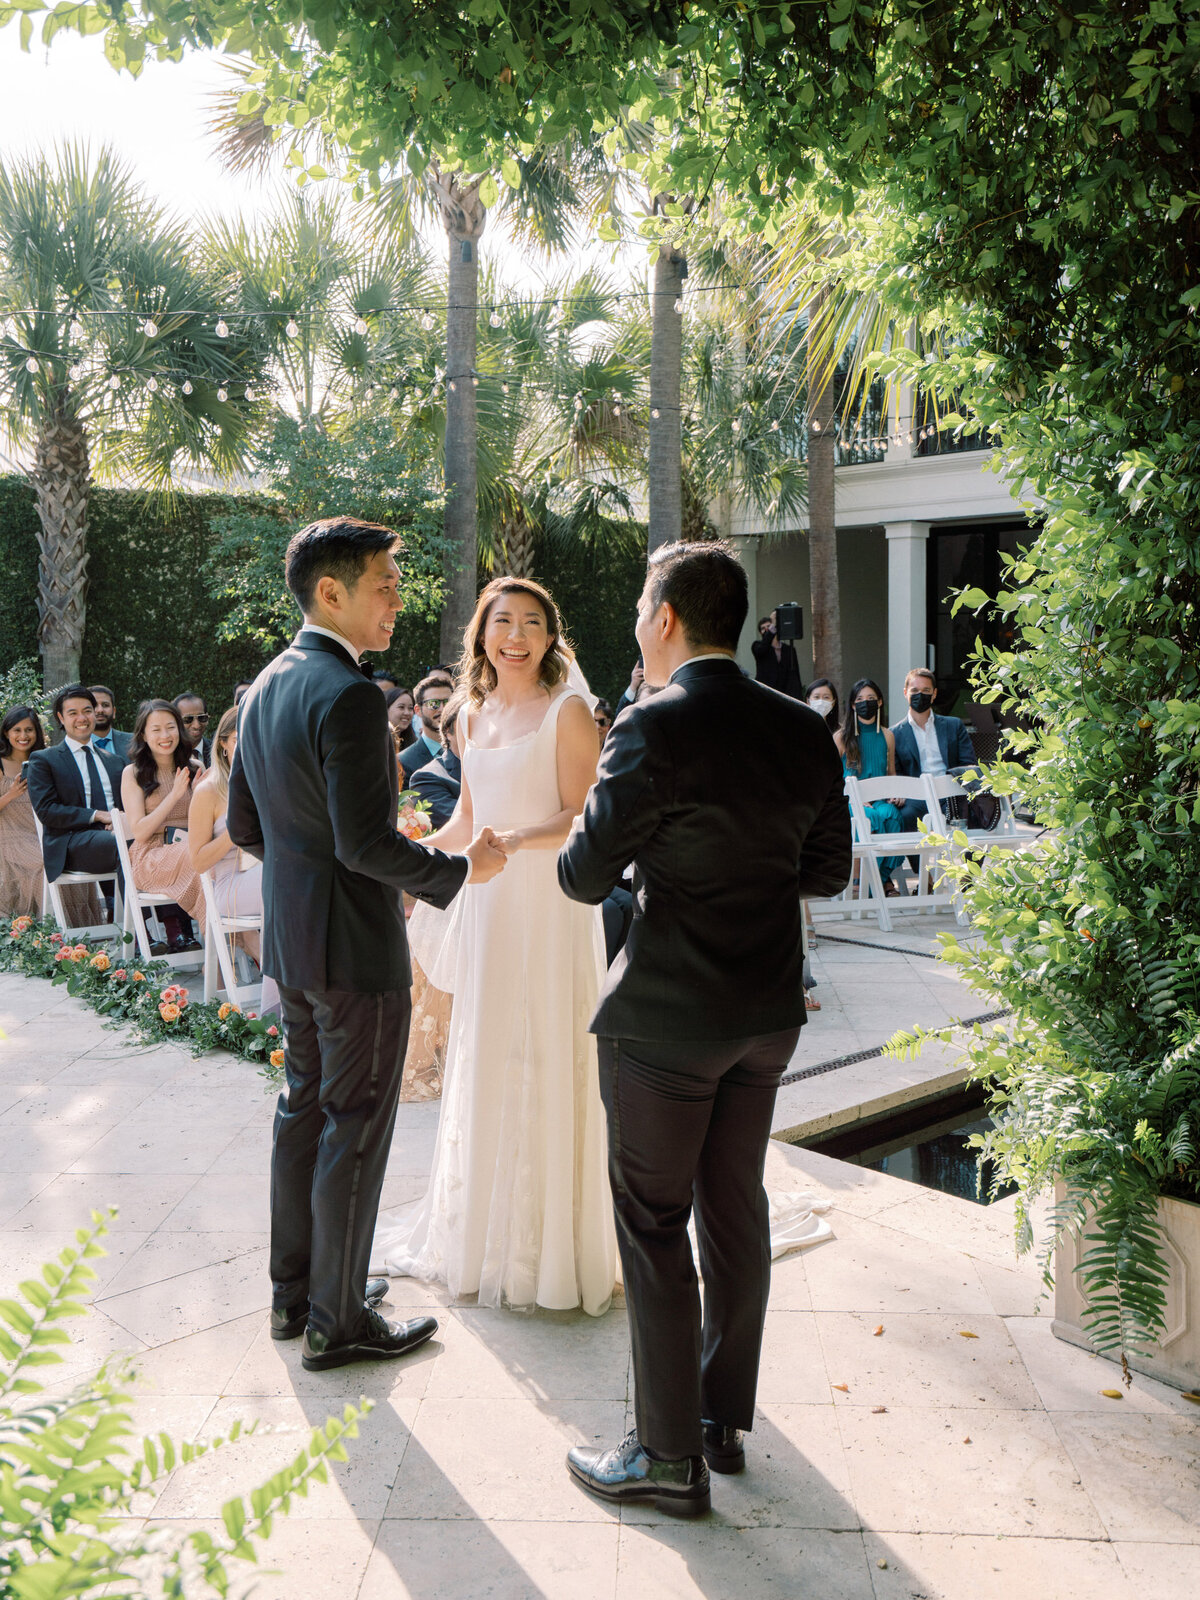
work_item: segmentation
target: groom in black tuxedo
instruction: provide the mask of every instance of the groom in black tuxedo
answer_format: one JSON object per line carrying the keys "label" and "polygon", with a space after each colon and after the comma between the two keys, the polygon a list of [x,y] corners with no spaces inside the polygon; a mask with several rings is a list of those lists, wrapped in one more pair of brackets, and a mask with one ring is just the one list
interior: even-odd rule
{"label": "groom in black tuxedo", "polygon": [[438,1324],[429,1316],[393,1325],[373,1309],[387,1280],[367,1282],[369,1257],[401,1081],[411,1014],[411,980],[401,890],[444,908],[468,881],[485,882],[503,869],[504,857],[485,828],[464,855],[450,855],[412,843],[397,832],[397,771],[384,701],[363,652],[388,649],[398,610],[397,536],[386,528],[345,517],[310,524],[292,539],[286,557],[286,581],[305,618],[296,640],[259,675],[240,703],[237,747],[229,785],[228,830],[233,842],[263,857],[263,971],[278,981],[283,1019],[286,1081],[275,1116],[271,1187],[272,1336],[283,1340],[305,1334],[301,1362],[309,1371],[404,1354],[432,1336]]}
{"label": "groom in black tuxedo", "polygon": [[[598,905],[633,860],[635,909],[627,943],[612,967],[594,1019],[609,1136],[609,1165],[633,1351],[636,1431],[615,1449],[575,1448],[568,1455],[568,1470],[583,1486],[612,1503],[645,1500],[675,1515],[700,1515],[710,1507],[709,1469],[732,1473],[745,1465],[741,1431],[751,1428],[770,1275],[768,1208],[762,1178],[776,1092],[805,1022],[801,901],[842,891],[852,872],[851,828],[840,760],[823,719],[805,706],[746,678],[733,659],[748,607],[746,574],[728,545],[681,542],[652,555],[636,628],[648,682],[661,690],[621,712],[606,740],[595,785],[559,857],[559,884],[574,899]],[[694,1210],[704,1286],[703,1316],[687,1226]]]}

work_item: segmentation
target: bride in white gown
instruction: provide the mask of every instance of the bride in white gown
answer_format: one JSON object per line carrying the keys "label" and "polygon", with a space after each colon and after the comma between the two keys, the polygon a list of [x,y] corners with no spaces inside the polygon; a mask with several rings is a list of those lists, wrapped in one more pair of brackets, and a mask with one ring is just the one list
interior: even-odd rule
{"label": "bride in white gown", "polygon": [[588,697],[568,677],[572,662],[553,600],[538,584],[505,578],[486,586],[464,640],[466,704],[459,718],[463,767],[461,800],[451,822],[428,842],[453,851],[483,824],[495,829],[510,858],[502,874],[487,885],[466,887],[445,913],[419,904],[408,926],[414,953],[433,984],[454,993],[443,1094],[429,1189],[423,1200],[397,1216],[379,1218],[372,1269],[444,1282],[455,1297],[476,1294],[480,1304],[602,1313],[611,1301],[616,1271],[615,1237],[594,1040],[587,1030],[606,970],[600,911],[568,900],[557,883],[557,853],[594,779],[599,745]]}

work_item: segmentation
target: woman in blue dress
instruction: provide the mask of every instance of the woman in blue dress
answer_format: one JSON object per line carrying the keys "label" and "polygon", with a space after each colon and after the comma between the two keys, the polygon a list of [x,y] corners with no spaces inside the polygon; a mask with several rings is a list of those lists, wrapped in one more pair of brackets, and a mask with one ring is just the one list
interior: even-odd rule
{"label": "woman in blue dress", "polygon": [[[895,776],[895,748],[893,734],[883,721],[883,694],[875,681],[863,678],[855,683],[848,698],[844,720],[834,739],[843,761],[844,771],[860,779]],[[903,832],[903,823],[898,806],[887,800],[878,800],[865,807],[873,833]],[[904,857],[883,858],[879,864],[885,896],[896,896],[899,892],[892,876]]]}

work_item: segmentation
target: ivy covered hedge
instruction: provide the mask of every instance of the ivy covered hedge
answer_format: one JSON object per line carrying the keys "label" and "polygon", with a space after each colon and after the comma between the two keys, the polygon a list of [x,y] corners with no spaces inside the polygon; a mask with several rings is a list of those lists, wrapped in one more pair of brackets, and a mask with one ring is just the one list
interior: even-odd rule
{"label": "ivy covered hedge", "polygon": [[[210,594],[203,567],[214,542],[212,519],[240,509],[269,510],[267,500],[211,494],[180,494],[171,502],[118,488],[93,490],[89,528],[90,580],[82,669],[84,681],[110,684],[117,698],[119,726],[129,729],[137,702],[150,695],[172,696],[191,688],[204,695],[214,716],[231,703],[233,683],[257,673],[268,657],[255,641],[221,642],[217,632],[225,607]],[[537,573],[560,601],[585,670],[596,692],[615,699],[627,684],[636,647],[632,636],[636,602],[644,576],[644,554],[612,554],[585,548],[541,550]],[[0,587],[0,676],[19,661],[37,657],[37,522],[32,489],[21,476],[0,476],[0,569],[7,579]],[[403,617],[386,663],[411,685],[438,659],[438,623]]]}

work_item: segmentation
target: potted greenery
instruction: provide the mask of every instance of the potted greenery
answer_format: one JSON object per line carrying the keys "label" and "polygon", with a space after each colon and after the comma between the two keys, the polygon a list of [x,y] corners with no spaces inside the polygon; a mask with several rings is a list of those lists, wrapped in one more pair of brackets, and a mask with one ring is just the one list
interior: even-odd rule
{"label": "potted greenery", "polygon": [[223,1533],[201,1529],[180,1533],[144,1523],[132,1513],[133,1496],[155,1489],[172,1472],[237,1438],[237,1424],[225,1438],[176,1445],[165,1433],[132,1439],[127,1366],[106,1367],[65,1395],[49,1394],[32,1372],[61,1358],[60,1347],[70,1341],[62,1321],[85,1313],[87,1288],[95,1276],[87,1261],[103,1253],[104,1218],[94,1212],[92,1227],[77,1231],[77,1248],[68,1248],[20,1286],[17,1298],[0,1299],[0,1596],[163,1595],[229,1594],[232,1564],[257,1561],[256,1546],[269,1537],[273,1522],[314,1479],[325,1480],[327,1461],[346,1460],[343,1439],[355,1436],[368,1401],[317,1428],[292,1461],[246,1498],[234,1497],[222,1506]]}

